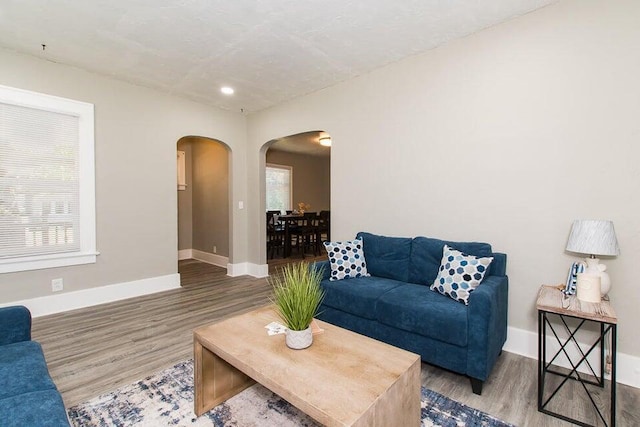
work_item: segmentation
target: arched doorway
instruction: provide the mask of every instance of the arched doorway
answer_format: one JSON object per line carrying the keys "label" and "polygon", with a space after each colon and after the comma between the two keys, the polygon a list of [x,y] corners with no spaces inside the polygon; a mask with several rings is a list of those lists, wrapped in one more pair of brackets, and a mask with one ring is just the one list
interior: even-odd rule
{"label": "arched doorway", "polygon": [[[272,140],[264,144],[261,150],[264,159],[262,175],[264,179],[262,189],[263,210],[266,214],[262,234],[265,239],[265,258],[269,264],[284,262],[301,258],[315,253],[308,248],[292,247],[289,235],[279,236],[275,240],[273,234],[274,230],[269,224],[273,213],[284,214],[302,209],[312,213],[327,215],[331,210],[330,179],[331,139],[326,131],[309,131]],[[279,224],[280,232],[285,233],[282,229],[286,224],[281,220]],[[325,240],[329,233],[329,228],[322,234]],[[275,243],[282,244],[282,248],[276,247]]]}
{"label": "arched doorway", "polygon": [[225,268],[229,262],[231,247],[230,179],[230,163],[231,149],[223,142],[210,138],[195,136],[186,136],[177,141],[178,199],[178,260],[194,259]]}

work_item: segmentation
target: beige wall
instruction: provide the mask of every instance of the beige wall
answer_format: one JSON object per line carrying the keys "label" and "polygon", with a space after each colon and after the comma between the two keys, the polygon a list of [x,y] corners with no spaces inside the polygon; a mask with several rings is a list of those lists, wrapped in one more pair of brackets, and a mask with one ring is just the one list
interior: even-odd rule
{"label": "beige wall", "polygon": [[[66,292],[176,273],[177,211],[175,156],[176,142],[183,136],[196,135],[220,139],[231,148],[231,262],[264,264],[264,144],[276,138],[320,128],[332,135],[331,184],[332,233],[335,239],[351,238],[359,230],[404,236],[423,235],[462,240],[483,240],[509,255],[510,326],[536,331],[534,299],[539,285],[561,283],[574,256],[563,252],[571,223],[575,218],[609,218],[615,222],[622,254],[607,262],[613,285],[611,295],[620,320],[619,350],[640,357],[640,345],[633,326],[640,322],[634,264],[640,253],[639,189],[640,118],[640,2],[633,0],[567,0],[332,87],[250,116],[248,126],[243,116],[54,63],[0,49],[0,84],[95,103],[97,238],[99,254],[97,264],[0,275],[0,303],[50,295],[50,279],[64,277]],[[242,200],[246,209],[237,209]]]}
{"label": "beige wall", "polygon": [[223,256],[229,256],[229,230],[228,153],[226,148],[220,143],[200,139],[193,144],[193,159],[192,163],[193,171],[193,248],[204,252],[213,253],[213,245],[217,247],[217,254]]}
{"label": "beige wall", "polygon": [[178,205],[178,210],[177,214],[178,220],[178,250],[192,249],[193,245],[192,237],[193,233],[193,223],[192,219],[193,213],[193,198],[192,157],[192,138],[182,138],[177,145],[177,150],[185,151],[185,177],[186,189],[177,191]]}
{"label": "beige wall", "polygon": [[318,212],[322,210],[330,210],[330,157],[324,156],[313,156],[269,149],[266,153],[266,162],[282,165],[291,166],[293,169],[293,185],[292,206],[293,210],[297,208],[298,203],[303,202],[311,206],[311,211]]}
{"label": "beige wall", "polygon": [[[249,235],[264,236],[259,190],[263,184],[259,171],[264,159],[259,150],[268,140],[310,129],[323,129],[333,137],[331,169],[332,236],[336,239],[351,238],[360,230],[400,236],[424,235],[457,240],[484,240],[509,256],[510,294],[509,325],[536,332],[535,297],[539,285],[563,283],[568,267],[578,257],[563,252],[571,224],[575,218],[613,219],[622,254],[607,262],[613,285],[611,296],[620,320],[619,351],[640,357],[640,344],[634,326],[640,323],[635,265],[640,254],[640,169],[637,162],[640,157],[640,2],[633,0],[568,0],[559,3],[352,80],[250,116],[248,156]],[[251,246],[248,260],[258,262],[264,258],[264,245]]]}
{"label": "beige wall", "polygon": [[178,144],[178,150],[185,151],[186,176],[187,188],[183,191],[178,191],[178,249],[194,249],[214,254],[213,247],[216,246],[217,255],[229,257],[229,153],[225,145],[217,141],[205,138],[195,137],[182,138]]}
{"label": "beige wall", "polygon": [[[243,115],[223,111],[190,101],[51,62],[0,49],[0,84],[74,99],[95,104],[97,247],[99,254],[96,264],[0,275],[0,303],[51,295],[51,278],[64,278],[65,292],[91,288],[177,273],[177,246],[176,142],[186,135],[206,136],[225,142],[232,149],[232,193],[236,207],[238,200],[245,200],[246,183],[245,154],[246,121]],[[246,260],[245,210],[234,210],[232,259]]]}

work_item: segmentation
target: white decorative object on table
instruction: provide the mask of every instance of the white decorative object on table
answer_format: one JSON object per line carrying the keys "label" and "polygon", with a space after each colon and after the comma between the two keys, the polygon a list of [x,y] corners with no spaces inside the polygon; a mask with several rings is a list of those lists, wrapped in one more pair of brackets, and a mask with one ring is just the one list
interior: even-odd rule
{"label": "white decorative object on table", "polygon": [[298,331],[287,329],[285,333],[285,341],[287,346],[292,349],[304,349],[308,347],[312,344],[313,340],[312,329],[309,327],[301,331]]}
{"label": "white decorative object on table", "polygon": [[265,326],[266,330],[267,328],[267,333],[269,336],[281,334],[285,334],[287,329],[285,326],[277,322],[272,322]]}
{"label": "white decorative object on table", "polygon": [[577,276],[577,298],[582,301],[594,303],[599,303],[601,300],[601,280],[600,276],[591,274],[579,273]]}
{"label": "white decorative object on table", "polygon": [[596,256],[617,256],[620,252],[613,224],[611,221],[599,220],[576,220],[573,224],[566,248],[567,251],[590,255],[585,260],[585,269],[583,274],[588,275],[596,276],[600,278],[600,292],[602,297],[607,295],[611,286],[609,275],[605,272],[606,268]]}

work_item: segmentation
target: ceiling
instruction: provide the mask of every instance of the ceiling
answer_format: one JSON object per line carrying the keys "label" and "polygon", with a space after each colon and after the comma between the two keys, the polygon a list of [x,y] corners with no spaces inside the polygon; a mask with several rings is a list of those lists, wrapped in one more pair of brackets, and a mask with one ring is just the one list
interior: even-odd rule
{"label": "ceiling", "polygon": [[291,153],[323,157],[328,157],[331,153],[331,147],[323,146],[320,143],[320,138],[331,136],[327,133],[322,131],[311,131],[276,139],[269,147],[269,151],[283,151]]}
{"label": "ceiling", "polygon": [[[3,0],[0,4],[0,46],[182,96],[228,110],[251,112],[333,85],[383,66],[552,3],[556,0],[243,0]],[[235,88],[235,95],[227,96],[219,92],[223,84]]]}

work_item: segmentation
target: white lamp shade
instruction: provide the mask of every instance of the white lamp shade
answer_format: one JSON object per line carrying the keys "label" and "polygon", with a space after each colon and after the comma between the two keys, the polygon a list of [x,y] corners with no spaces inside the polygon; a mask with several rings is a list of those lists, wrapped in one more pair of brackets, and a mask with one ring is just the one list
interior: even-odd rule
{"label": "white lamp shade", "polygon": [[584,254],[604,256],[617,256],[620,252],[613,224],[611,221],[601,220],[577,220],[573,223],[566,248],[567,251]]}

